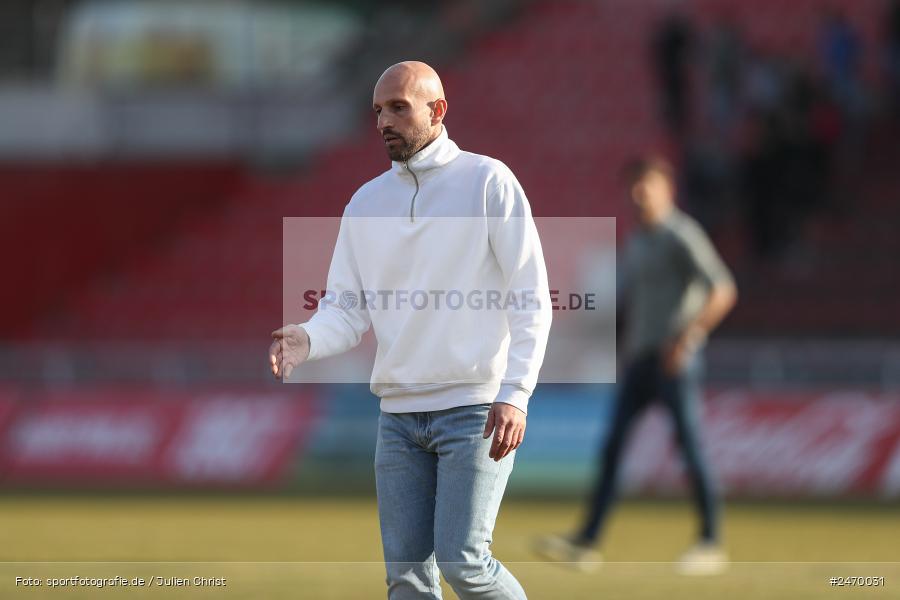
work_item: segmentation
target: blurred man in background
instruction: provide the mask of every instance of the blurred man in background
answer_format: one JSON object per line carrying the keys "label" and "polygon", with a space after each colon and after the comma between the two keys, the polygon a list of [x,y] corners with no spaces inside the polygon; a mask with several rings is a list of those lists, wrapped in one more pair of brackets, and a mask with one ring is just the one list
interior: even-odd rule
{"label": "blurred man in background", "polygon": [[682,557],[679,568],[686,573],[711,573],[721,570],[727,559],[719,545],[718,504],[711,471],[701,449],[699,412],[701,399],[702,347],[708,335],[730,311],[737,299],[733,278],[700,226],[674,205],[674,175],[671,166],[662,159],[638,159],[625,166],[625,176],[640,227],[627,243],[622,269],[620,296],[626,311],[624,372],[600,460],[600,473],[589,504],[587,518],[573,536],[548,536],[537,541],[537,551],[546,558],[585,568],[600,561],[600,555],[592,549],[598,544],[608,514],[615,497],[623,448],[636,419],[658,397],[670,414],[691,482],[701,522],[699,542]]}

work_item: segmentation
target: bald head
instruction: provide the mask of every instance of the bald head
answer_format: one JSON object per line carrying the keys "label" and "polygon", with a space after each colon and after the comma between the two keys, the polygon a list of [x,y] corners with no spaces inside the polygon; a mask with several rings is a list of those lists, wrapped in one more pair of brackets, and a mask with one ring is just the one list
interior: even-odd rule
{"label": "bald head", "polygon": [[405,61],[391,66],[379,78],[373,93],[373,108],[378,117],[377,127],[384,140],[389,157],[393,160],[404,162],[436,138],[441,132],[443,119],[446,113],[447,105],[441,81],[435,70],[425,63],[416,61]]}
{"label": "bald head", "polygon": [[376,84],[376,94],[380,85],[398,86],[423,99],[428,102],[445,97],[441,81],[436,71],[424,62],[414,61],[404,61],[391,66],[383,73]]}

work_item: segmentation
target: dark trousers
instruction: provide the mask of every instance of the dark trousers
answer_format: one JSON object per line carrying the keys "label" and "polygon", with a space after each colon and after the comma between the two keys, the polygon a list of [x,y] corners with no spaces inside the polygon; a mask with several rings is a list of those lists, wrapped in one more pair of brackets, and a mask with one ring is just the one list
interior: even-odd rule
{"label": "dark trousers", "polygon": [[660,353],[652,353],[631,361],[625,368],[623,381],[617,392],[609,432],[601,449],[598,476],[588,509],[587,518],[579,534],[581,543],[594,544],[600,538],[604,523],[616,495],[622,452],[630,432],[637,419],[654,400],[660,400],[673,420],[675,432],[689,477],[701,521],[700,538],[704,541],[716,541],[718,537],[718,504],[709,467],[701,448],[699,411],[701,398],[702,355],[698,352],[688,360],[681,373],[674,376],[664,373]]}

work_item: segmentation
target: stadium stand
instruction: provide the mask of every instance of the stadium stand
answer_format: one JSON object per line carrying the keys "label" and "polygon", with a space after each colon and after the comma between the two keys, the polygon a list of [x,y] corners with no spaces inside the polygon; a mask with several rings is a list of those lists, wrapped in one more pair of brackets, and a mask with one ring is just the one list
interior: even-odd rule
{"label": "stadium stand", "polygon": [[[81,341],[124,340],[261,340],[279,324],[281,312],[281,217],[286,216],[338,216],[357,185],[387,167],[372,124],[371,131],[316,151],[308,166],[298,176],[275,178],[224,168],[200,178],[202,190],[182,185],[183,193],[163,199],[153,192],[154,174],[131,180],[129,205],[137,228],[125,258],[100,266],[99,243],[94,261],[78,262],[98,266],[86,285],[67,290],[65,303],[48,306],[23,329],[34,339]],[[517,22],[472,41],[462,60],[442,65],[450,107],[447,129],[462,147],[504,159],[520,177],[538,216],[616,216],[621,231],[631,223],[617,178],[618,166],[632,153],[669,145],[656,116],[657,94],[647,62],[647,39],[633,33],[648,30],[662,2],[549,2],[534,2]],[[889,263],[900,243],[889,228],[898,212],[890,177],[900,157],[893,132],[884,129],[871,138],[862,180],[866,182],[842,215],[816,216],[804,236],[816,255],[803,274],[750,261],[737,228],[726,226],[715,233],[743,283],[741,304],[723,328],[726,336],[839,335],[845,332],[875,336],[900,333],[900,315],[887,307],[899,304],[896,270]],[[787,3],[764,0],[733,7],[729,16],[741,23],[747,39],[766,48],[796,51],[812,61],[820,3],[808,0]],[[862,3],[845,2],[848,14],[869,44],[877,44],[877,24]],[[123,243],[117,237],[98,238],[95,231],[60,231],[47,243],[59,250],[88,237],[98,242]],[[699,27],[716,17],[721,3],[711,0],[682,3]],[[159,219],[189,205],[197,218],[170,221],[165,235],[142,236],[140,230],[165,225]],[[92,183],[73,183],[72,198],[93,194]],[[80,245],[79,253],[90,254],[89,246]]]}

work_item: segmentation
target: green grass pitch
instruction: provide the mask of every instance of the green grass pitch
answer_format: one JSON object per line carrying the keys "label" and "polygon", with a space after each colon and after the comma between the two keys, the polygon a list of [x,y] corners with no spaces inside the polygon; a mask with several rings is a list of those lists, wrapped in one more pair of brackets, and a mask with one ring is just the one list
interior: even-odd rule
{"label": "green grass pitch", "polygon": [[[375,501],[371,498],[312,499],[303,497],[131,496],[100,497],[35,495],[0,497],[0,598],[166,598],[365,600],[386,597]],[[678,576],[671,563],[690,543],[697,523],[688,504],[681,502],[626,502],[614,513],[603,550],[607,563],[590,575],[537,561],[529,548],[534,535],[568,530],[581,510],[580,503],[557,501],[509,500],[503,505],[495,533],[494,552],[521,580],[531,600],[630,599],[699,600],[861,598],[900,598],[900,508],[882,505],[764,504],[728,504],[724,511],[724,538],[733,563],[725,574],[703,578]],[[96,587],[48,587],[48,578],[117,576],[167,579],[224,578],[227,585]],[[880,587],[831,587],[830,577],[884,577]],[[41,578],[42,586],[16,585],[16,577]],[[444,598],[456,597],[445,584]]]}

